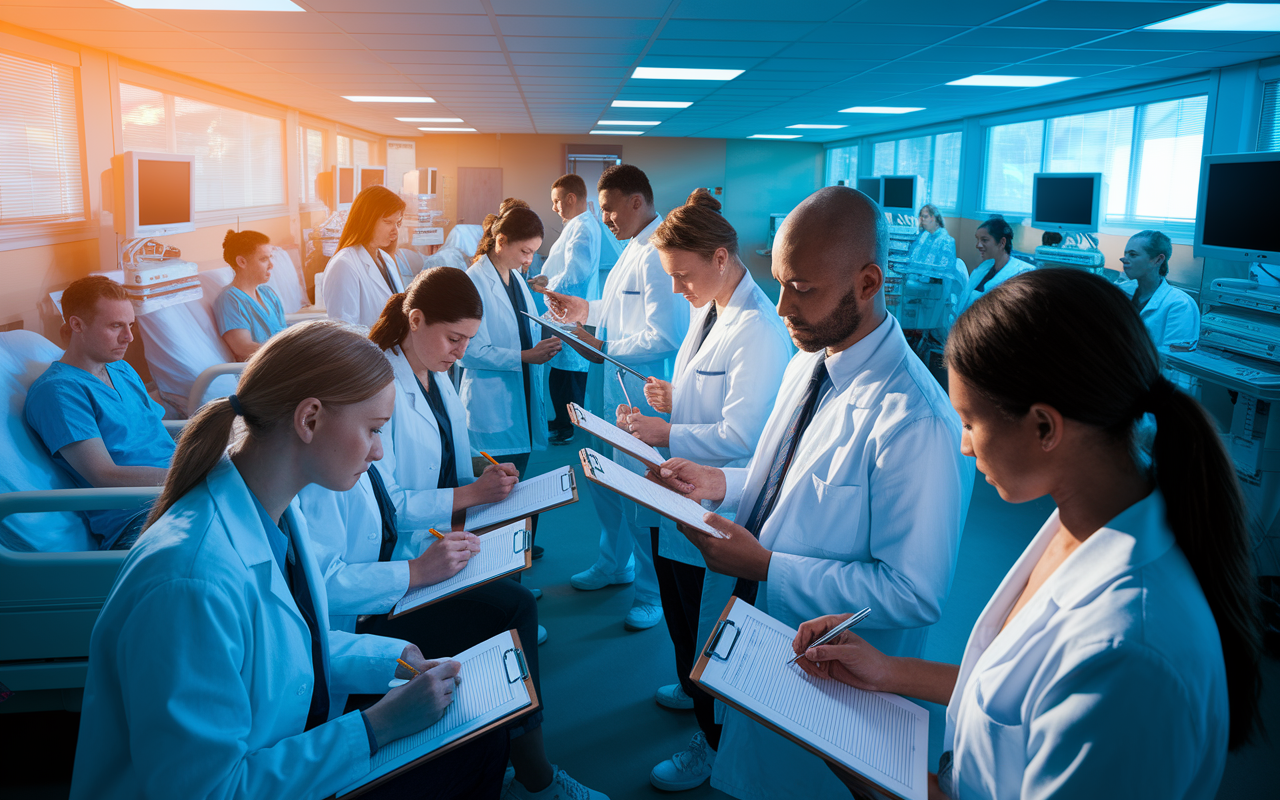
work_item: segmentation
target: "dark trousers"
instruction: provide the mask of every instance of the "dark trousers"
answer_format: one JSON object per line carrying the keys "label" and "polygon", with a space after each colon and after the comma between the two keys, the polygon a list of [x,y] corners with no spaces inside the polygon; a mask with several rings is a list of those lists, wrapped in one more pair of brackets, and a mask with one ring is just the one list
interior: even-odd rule
{"label": "dark trousers", "polygon": [[548,383],[549,391],[555,415],[549,426],[552,432],[571,431],[573,427],[566,407],[568,403],[573,402],[581,406],[585,405],[585,395],[588,373],[584,372],[569,371],[552,368],[549,371]]}
{"label": "dark trousers", "polygon": [[699,615],[705,569],[663,557],[659,553],[659,531],[655,527],[652,531],[652,544],[653,558],[666,625],[674,647],[677,672],[681,686],[693,700],[696,719],[710,746],[718,751],[721,727],[714,719],[714,698],[703,690],[689,677],[697,660],[699,643],[697,639]]}
{"label": "dark trousers", "polygon": [[509,755],[509,739],[504,730],[495,730],[478,738],[466,745],[404,772],[371,790],[364,796],[373,800],[443,800],[455,798],[482,798],[486,800],[498,800],[502,794],[504,774]]}
{"label": "dark trousers", "polygon": [[[529,590],[513,580],[499,579],[408,614],[389,619],[384,615],[373,616],[358,624],[357,631],[407,640],[416,645],[427,659],[453,656],[503,631],[516,628],[536,692],[542,698],[539,678],[537,637],[538,615],[536,602]],[[542,721],[542,711],[538,710],[518,719],[508,729],[513,737],[539,727]]]}

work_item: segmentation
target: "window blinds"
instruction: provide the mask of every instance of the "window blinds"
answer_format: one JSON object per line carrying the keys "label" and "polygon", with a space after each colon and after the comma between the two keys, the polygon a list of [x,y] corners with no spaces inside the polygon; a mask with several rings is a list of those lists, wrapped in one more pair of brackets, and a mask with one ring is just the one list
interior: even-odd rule
{"label": "window blinds", "polygon": [[1273,151],[1280,150],[1280,81],[1273,81],[1265,84],[1259,134],[1256,149],[1260,151]]}
{"label": "window blinds", "polygon": [[826,151],[826,186],[837,186],[842,180],[846,186],[855,187],[855,180],[857,175],[858,153],[858,145],[831,148]]}
{"label": "window blinds", "polygon": [[983,207],[987,211],[1031,213],[1033,174],[1041,170],[1045,122],[1041,120],[1026,122],[988,128]]}
{"label": "window blinds", "polygon": [[303,202],[308,203],[319,202],[316,185],[317,177],[324,169],[324,135],[322,131],[307,128],[299,126],[298,130],[299,142],[298,150],[302,161],[301,167],[302,185],[300,195]]}
{"label": "window blinds", "polygon": [[1191,222],[1195,219],[1207,102],[1207,95],[1146,105],[1140,108],[1139,134],[1136,138],[1137,166],[1136,196],[1130,216],[1136,220]]}
{"label": "window blinds", "polygon": [[85,219],[84,184],[74,71],[71,67],[0,53],[0,147],[0,223],[27,222],[65,222]]}

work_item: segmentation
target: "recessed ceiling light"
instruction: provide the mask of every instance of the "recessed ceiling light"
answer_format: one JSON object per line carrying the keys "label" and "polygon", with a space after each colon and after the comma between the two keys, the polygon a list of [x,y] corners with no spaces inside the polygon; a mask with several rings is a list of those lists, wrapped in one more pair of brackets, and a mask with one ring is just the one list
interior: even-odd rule
{"label": "recessed ceiling light", "polygon": [[348,100],[354,102],[377,103],[435,103],[434,99],[430,97],[420,96],[342,96]]}
{"label": "recessed ceiling light", "polygon": [[476,129],[471,127],[454,128],[444,127],[419,127],[417,130],[431,132],[476,132]]}
{"label": "recessed ceiling light", "polygon": [[841,129],[847,127],[847,125],[808,124],[798,124],[786,126],[789,129],[809,129],[826,130]]}
{"label": "recessed ceiling light", "polygon": [[116,0],[122,5],[136,9],[159,10],[194,10],[303,12],[306,11],[289,0]]}
{"label": "recessed ceiling light", "polygon": [[640,126],[649,126],[661,124],[659,121],[645,121],[623,120],[599,120],[596,125]]}
{"label": "recessed ceiling light", "polygon": [[416,117],[403,118],[397,117],[396,119],[399,121],[414,123],[461,123],[465,121],[462,118],[450,117]]}
{"label": "recessed ceiling light", "polygon": [[634,70],[632,77],[636,79],[692,80],[713,81],[726,81],[731,80],[742,74],[744,70],[736,69],[663,68],[653,67],[639,67]]}
{"label": "recessed ceiling light", "polygon": [[590,135],[641,135],[645,132],[636,130],[607,130],[598,129],[590,131]]}
{"label": "recessed ceiling light", "polygon": [[924,109],[920,107],[901,107],[879,106],[856,106],[840,110],[840,113],[890,114],[904,114],[919,111]]}
{"label": "recessed ceiling light", "polygon": [[946,85],[965,86],[1012,87],[1039,87],[1074,79],[1074,76],[1001,75],[984,74],[971,76],[957,80],[951,81]]}
{"label": "recessed ceiling light", "polygon": [[1280,31],[1280,4],[1223,3],[1146,26],[1145,30],[1208,31]]}
{"label": "recessed ceiling light", "polygon": [[797,134],[793,134],[789,135],[785,134],[755,134],[746,138],[757,139],[790,139],[801,138],[801,135]]}
{"label": "recessed ceiling light", "polygon": [[679,109],[687,108],[692,105],[692,102],[677,101],[654,101],[632,100],[614,100],[611,104],[612,107],[621,108],[656,108]]}

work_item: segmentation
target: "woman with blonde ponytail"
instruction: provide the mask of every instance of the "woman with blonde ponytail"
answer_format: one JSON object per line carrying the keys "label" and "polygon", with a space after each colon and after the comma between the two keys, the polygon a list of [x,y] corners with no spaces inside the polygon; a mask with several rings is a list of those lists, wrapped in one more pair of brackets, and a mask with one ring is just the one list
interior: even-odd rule
{"label": "woman with blonde ponytail", "polygon": [[[1210,800],[1216,796],[1229,750],[1246,743],[1258,725],[1260,634],[1244,506],[1231,461],[1206,411],[1161,375],[1158,352],[1127,296],[1102,278],[1073,269],[1048,269],[1017,275],[977,300],[953,327],[946,347],[951,399],[964,424],[962,446],[1007,502],[1024,502],[1049,494],[1059,505],[995,592],[974,627],[960,666],[886,656],[848,632],[831,645],[804,650],[808,642],[845,618],[833,615],[802,624],[793,646],[806,672],[866,689],[894,692],[948,705],[944,753],[930,798],[1133,797]],[[1134,445],[1135,422],[1149,411],[1157,425],[1152,468],[1147,470]]]}
{"label": "woman with blonde ponytail", "polygon": [[[456,661],[427,662],[416,646],[400,640],[330,631],[326,590],[295,495],[310,483],[345,492],[382,453],[379,431],[395,405],[391,369],[379,350],[357,333],[335,322],[313,322],[284,330],[252,355],[234,395],[203,406],[183,432],[162,495],[95,623],[71,795],[75,798],[326,798],[369,773],[377,749],[433,724],[444,712],[460,677]],[[497,797],[507,750],[506,736],[492,735],[376,788],[370,796]],[[342,713],[349,693],[386,694],[365,711]],[[400,658],[421,674],[387,693],[389,679],[412,676],[396,660]],[[232,441],[237,419],[244,423],[243,435]]]}

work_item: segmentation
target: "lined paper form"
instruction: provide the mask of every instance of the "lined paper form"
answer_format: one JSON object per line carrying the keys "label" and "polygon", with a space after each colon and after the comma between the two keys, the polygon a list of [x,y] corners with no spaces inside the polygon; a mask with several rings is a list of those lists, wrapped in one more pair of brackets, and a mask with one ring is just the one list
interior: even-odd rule
{"label": "lined paper form", "polygon": [[643,477],[589,448],[583,448],[580,452],[585,474],[600,485],[625,496],[663,515],[713,537],[722,539],[728,537],[703,522],[705,510],[699,503],[655,483]]}
{"label": "lined paper form", "polygon": [[636,458],[649,467],[656,468],[666,460],[659,451],[639,439],[630,433],[594,414],[575,403],[570,403],[571,417],[578,426],[616,448]]}
{"label": "lined paper form", "polygon": [[525,546],[528,533],[522,520],[478,536],[481,550],[472,556],[464,568],[450,578],[431,585],[411,590],[398,602],[392,611],[393,616],[500,576],[522,569],[526,565]]}
{"label": "lined paper form", "polygon": [[467,510],[464,528],[471,531],[482,529],[524,518],[546,510],[551,507],[571,502],[574,497],[571,465],[527,480],[520,480],[505,499],[499,502],[475,506]]}
{"label": "lined paper form", "polygon": [[354,783],[337,793],[336,797],[342,797],[394,770],[531,704],[531,699],[523,680],[509,681],[503,654],[515,646],[510,631],[505,631],[453,658],[461,664],[460,675],[462,680],[453,695],[453,700],[439,720],[424,730],[381,746],[371,760],[371,771]]}
{"label": "lined paper form", "polygon": [[717,644],[717,654],[728,659],[709,658],[698,681],[742,709],[784,731],[894,793],[910,800],[926,800],[927,792],[928,713],[921,707],[896,695],[863,691],[835,681],[808,676],[799,666],[785,664],[794,654],[791,645],[797,632],[746,603],[736,599],[727,619],[731,623]]}

